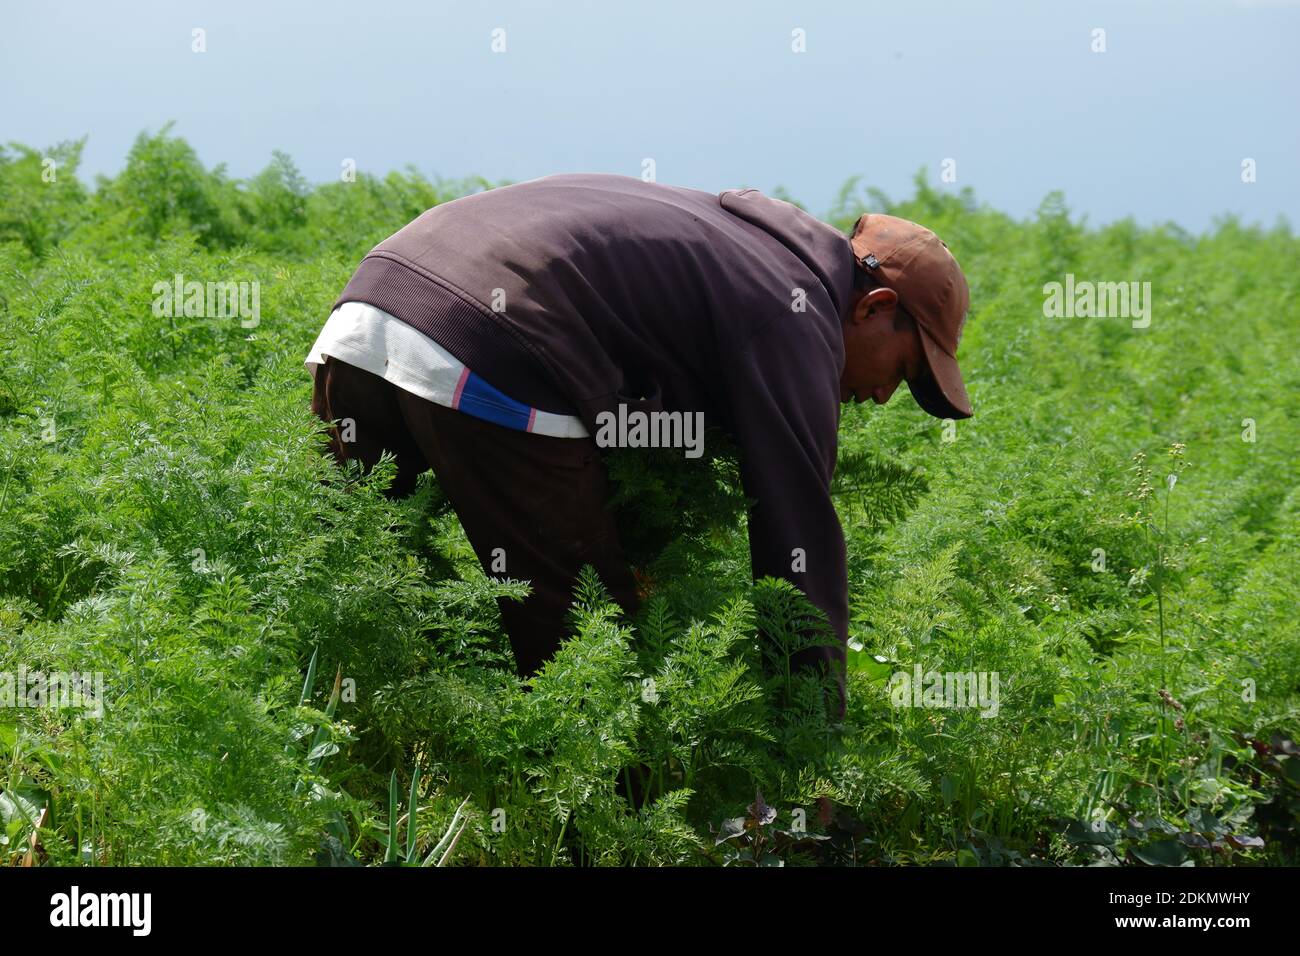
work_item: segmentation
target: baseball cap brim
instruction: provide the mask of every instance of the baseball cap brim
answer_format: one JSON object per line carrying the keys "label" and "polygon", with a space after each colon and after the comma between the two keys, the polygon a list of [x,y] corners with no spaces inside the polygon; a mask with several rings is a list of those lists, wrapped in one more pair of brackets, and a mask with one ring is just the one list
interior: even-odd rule
{"label": "baseball cap brim", "polygon": [[955,357],[944,351],[924,327],[918,327],[925,354],[927,370],[917,381],[908,380],[908,387],[916,403],[930,415],[940,418],[963,419],[973,416],[973,410]]}

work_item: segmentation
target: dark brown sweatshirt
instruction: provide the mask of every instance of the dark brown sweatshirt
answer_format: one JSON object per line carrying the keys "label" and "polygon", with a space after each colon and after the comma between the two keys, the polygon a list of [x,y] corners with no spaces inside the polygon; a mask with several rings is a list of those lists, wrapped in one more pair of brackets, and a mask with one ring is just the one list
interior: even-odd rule
{"label": "dark brown sweatshirt", "polygon": [[847,591],[844,538],[829,492],[836,456],[844,350],[841,326],[851,299],[855,267],[848,236],[788,203],[746,188],[713,193],[612,174],[579,173],[547,176],[456,199],[430,209],[369,252],[335,304],[365,300],[428,334],[492,385],[522,402],[579,416],[594,436],[601,411],[703,411],[705,425],[719,425],[738,443],[744,491],[757,502],[749,514],[752,574],[786,577],[829,614],[839,644],[816,656],[843,664],[847,634]]}

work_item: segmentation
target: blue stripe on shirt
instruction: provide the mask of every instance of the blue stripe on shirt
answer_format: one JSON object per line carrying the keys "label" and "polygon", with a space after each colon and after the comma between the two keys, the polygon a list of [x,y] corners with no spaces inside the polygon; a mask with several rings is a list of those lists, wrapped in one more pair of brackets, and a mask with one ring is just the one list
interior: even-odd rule
{"label": "blue stripe on shirt", "polygon": [[456,408],[463,412],[501,425],[519,430],[527,430],[531,416],[531,407],[509,397],[489,384],[475,373],[470,372],[464,382]]}

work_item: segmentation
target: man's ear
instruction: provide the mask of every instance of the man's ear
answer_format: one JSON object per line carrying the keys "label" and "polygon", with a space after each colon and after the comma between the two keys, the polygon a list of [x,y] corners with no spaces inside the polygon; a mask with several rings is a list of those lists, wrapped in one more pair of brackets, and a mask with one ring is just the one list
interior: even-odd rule
{"label": "man's ear", "polygon": [[897,293],[893,289],[885,287],[878,287],[872,289],[862,296],[855,307],[853,318],[855,324],[863,321],[871,315],[883,312],[891,311],[898,301]]}

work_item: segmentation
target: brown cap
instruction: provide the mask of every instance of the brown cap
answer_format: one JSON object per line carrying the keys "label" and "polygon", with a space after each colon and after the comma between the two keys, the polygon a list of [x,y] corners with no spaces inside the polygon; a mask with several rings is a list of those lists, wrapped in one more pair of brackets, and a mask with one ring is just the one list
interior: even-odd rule
{"label": "brown cap", "polygon": [[969,291],[963,272],[945,244],[932,231],[910,221],[883,214],[863,214],[857,221],[850,239],[857,266],[879,285],[895,290],[901,308],[914,319],[919,329],[929,372],[920,380],[907,382],[915,401],[934,417],[960,419],[970,417],[973,413],[955,356],[969,307]]}

